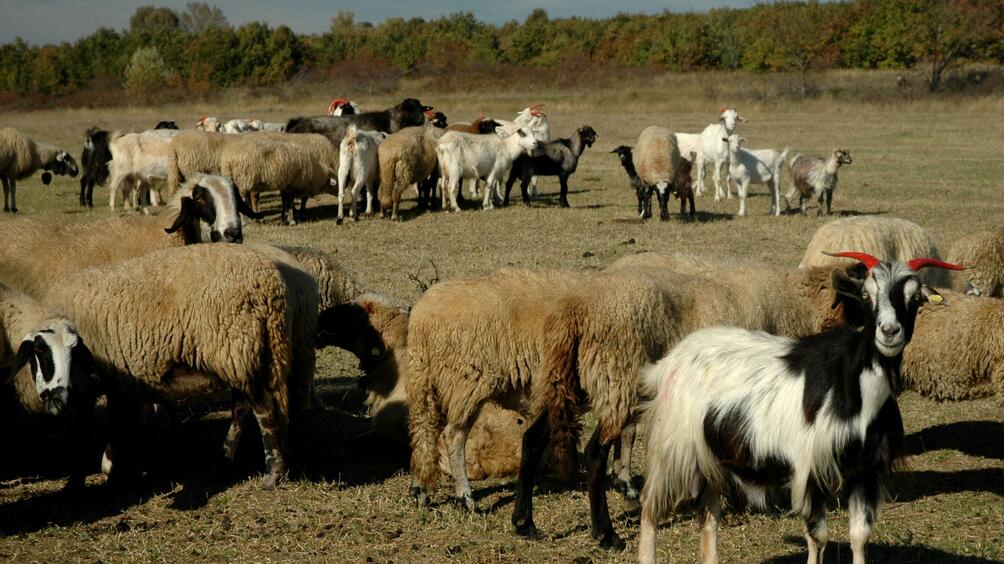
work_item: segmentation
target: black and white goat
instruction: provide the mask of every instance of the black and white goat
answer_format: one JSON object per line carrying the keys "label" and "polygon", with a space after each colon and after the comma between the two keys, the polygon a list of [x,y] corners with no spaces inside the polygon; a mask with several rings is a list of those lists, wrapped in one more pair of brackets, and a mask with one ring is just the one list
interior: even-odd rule
{"label": "black and white goat", "polygon": [[911,339],[918,310],[924,301],[941,302],[939,294],[922,285],[914,271],[927,266],[956,269],[961,267],[933,259],[914,259],[907,263],[883,262],[863,253],[845,252],[836,255],[860,260],[868,270],[862,280],[837,269],[832,276],[837,301],[843,303],[848,325],[796,340],[743,329],[722,327],[696,331],[682,341],[646,374],[643,382],[651,400],[646,407],[649,417],[647,479],[641,496],[642,510],[639,562],[654,562],[656,525],[663,512],[697,499],[702,530],[701,549],[703,562],[717,562],[717,529],[721,511],[721,495],[736,485],[753,504],[763,505],[768,487],[789,485],[793,511],[805,518],[809,564],[820,562],[828,537],[825,516],[826,504],[842,491],[848,494],[849,530],[854,564],[864,563],[865,547],[883,497],[883,486],[901,453],[904,429],[895,396],[904,348]]}
{"label": "black and white goat", "polygon": [[506,185],[503,205],[508,205],[511,188],[517,179],[520,180],[523,203],[529,207],[531,201],[527,190],[532,178],[536,176],[558,176],[560,185],[560,207],[569,207],[567,198],[568,186],[568,178],[576,171],[578,162],[583,151],[595,143],[597,135],[593,128],[587,125],[579,128],[570,138],[556,140],[543,143],[530,155],[521,156],[514,161]]}

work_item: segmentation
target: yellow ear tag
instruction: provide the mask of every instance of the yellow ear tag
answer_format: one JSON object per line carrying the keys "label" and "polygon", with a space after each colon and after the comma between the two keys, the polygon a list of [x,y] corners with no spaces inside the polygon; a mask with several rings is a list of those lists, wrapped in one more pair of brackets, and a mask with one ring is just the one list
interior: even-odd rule
{"label": "yellow ear tag", "polygon": [[934,294],[936,295],[932,295],[929,297],[929,301],[933,303],[940,303],[943,301],[943,297],[940,295]]}

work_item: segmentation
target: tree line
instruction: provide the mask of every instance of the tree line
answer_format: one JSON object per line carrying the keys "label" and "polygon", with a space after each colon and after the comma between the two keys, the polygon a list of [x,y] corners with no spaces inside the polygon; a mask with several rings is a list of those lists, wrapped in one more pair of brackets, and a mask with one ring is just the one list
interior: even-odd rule
{"label": "tree line", "polygon": [[622,14],[606,19],[550,18],[544,9],[534,10],[524,21],[493,25],[477,20],[472,13],[458,13],[434,19],[392,18],[379,23],[357,22],[351,11],[334,13],[327,33],[300,36],[284,25],[273,27],[259,21],[233,27],[219,8],[195,1],[181,11],[145,5],[136,10],[126,31],[103,27],[76,42],[36,46],[19,39],[0,46],[0,94],[59,96],[94,87],[119,86],[142,97],[168,85],[198,94],[232,86],[280,84],[300,75],[325,77],[343,64],[355,62],[363,68],[390,68],[404,75],[433,75],[477,65],[556,67],[567,65],[642,67],[683,71],[709,69],[808,73],[815,70],[839,68],[923,68],[933,91],[939,88],[945,69],[960,62],[1004,63],[1004,3],[999,0],[855,0],[843,2],[780,2],[739,9],[715,9],[701,13]]}

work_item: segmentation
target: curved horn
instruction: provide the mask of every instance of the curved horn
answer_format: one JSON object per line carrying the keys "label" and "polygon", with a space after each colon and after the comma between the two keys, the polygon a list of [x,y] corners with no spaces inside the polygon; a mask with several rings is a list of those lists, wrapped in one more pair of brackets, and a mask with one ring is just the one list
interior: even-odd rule
{"label": "curved horn", "polygon": [[834,253],[823,251],[823,254],[835,257],[841,257],[854,259],[864,263],[866,267],[870,270],[876,265],[880,263],[881,261],[873,256],[862,252],[847,251]]}
{"label": "curved horn", "polygon": [[330,113],[337,107],[341,105],[348,104],[349,100],[343,97],[333,99],[328,108],[328,113]]}
{"label": "curved horn", "polygon": [[928,258],[916,258],[907,262],[907,266],[913,270],[916,271],[929,266],[953,270],[965,270],[967,267],[956,264],[943,261],[938,259]]}

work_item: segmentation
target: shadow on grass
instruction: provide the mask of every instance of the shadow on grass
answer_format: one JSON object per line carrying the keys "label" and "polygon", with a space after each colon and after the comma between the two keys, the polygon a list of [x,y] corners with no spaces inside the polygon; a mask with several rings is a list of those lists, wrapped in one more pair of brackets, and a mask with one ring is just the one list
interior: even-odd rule
{"label": "shadow on grass", "polygon": [[981,469],[971,469],[948,472],[924,471],[903,472],[894,475],[890,488],[892,499],[899,502],[907,502],[938,495],[965,492],[986,492],[993,493],[999,496],[1004,496],[1004,468],[983,468]]}
{"label": "shadow on grass", "polygon": [[[985,558],[949,553],[937,548],[914,544],[905,546],[874,543],[869,543],[866,549],[868,562],[879,563],[885,562],[898,564],[911,562],[916,563],[922,562],[926,564],[946,563],[969,564],[979,564],[997,562]],[[851,560],[852,551],[848,543],[842,542],[829,542],[825,553],[828,561],[841,562],[846,562]],[[767,559],[763,562],[773,564],[800,564],[806,561],[806,551]],[[790,544],[804,546],[805,542],[802,537],[788,536],[784,540]]]}
{"label": "shadow on grass", "polygon": [[971,456],[987,458],[1004,459],[1004,423],[990,420],[967,421],[939,424],[909,435],[905,439],[906,453],[911,454],[919,454],[929,451],[948,449],[955,450]]}

